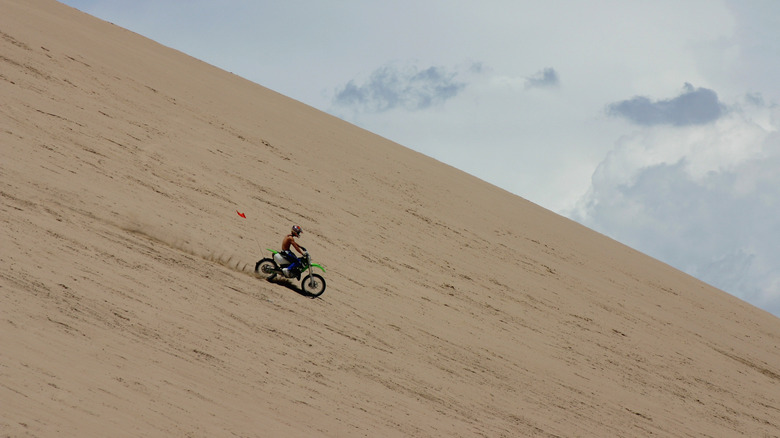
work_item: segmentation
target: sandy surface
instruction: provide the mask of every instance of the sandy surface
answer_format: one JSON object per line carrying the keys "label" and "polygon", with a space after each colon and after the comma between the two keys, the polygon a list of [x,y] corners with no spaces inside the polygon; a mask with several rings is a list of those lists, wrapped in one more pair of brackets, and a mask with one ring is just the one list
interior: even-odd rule
{"label": "sandy surface", "polygon": [[[502,437],[780,437],[780,320],[670,267],[482,181],[231,74],[50,0],[0,0],[0,436],[23,437],[259,436],[302,437]],[[254,263],[275,247],[294,222],[305,228],[301,242],[326,269],[327,292],[315,300],[300,294],[297,283],[272,283],[253,276]]]}

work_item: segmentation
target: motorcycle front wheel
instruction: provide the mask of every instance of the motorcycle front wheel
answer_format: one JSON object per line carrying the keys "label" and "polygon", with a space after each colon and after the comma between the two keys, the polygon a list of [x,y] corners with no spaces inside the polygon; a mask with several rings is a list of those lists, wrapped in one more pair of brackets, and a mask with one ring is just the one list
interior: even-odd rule
{"label": "motorcycle front wheel", "polygon": [[303,292],[313,297],[318,297],[324,293],[326,286],[325,281],[323,277],[317,274],[312,274],[305,277],[302,282],[302,288]]}
{"label": "motorcycle front wheel", "polygon": [[255,268],[255,274],[262,278],[269,279],[273,278],[277,273],[275,264],[273,260],[269,258],[264,258],[257,262]]}

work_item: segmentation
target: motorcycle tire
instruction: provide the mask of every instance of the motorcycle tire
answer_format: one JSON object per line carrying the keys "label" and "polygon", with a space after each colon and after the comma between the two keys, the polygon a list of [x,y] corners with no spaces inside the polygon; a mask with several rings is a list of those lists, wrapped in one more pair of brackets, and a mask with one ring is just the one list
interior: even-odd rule
{"label": "motorcycle tire", "polygon": [[257,262],[255,268],[255,274],[261,278],[270,279],[274,278],[278,272],[277,266],[273,260],[269,258],[264,258]]}
{"label": "motorcycle tire", "polygon": [[313,297],[318,297],[324,293],[326,286],[325,281],[323,277],[317,274],[306,275],[302,281],[301,285],[303,292]]}

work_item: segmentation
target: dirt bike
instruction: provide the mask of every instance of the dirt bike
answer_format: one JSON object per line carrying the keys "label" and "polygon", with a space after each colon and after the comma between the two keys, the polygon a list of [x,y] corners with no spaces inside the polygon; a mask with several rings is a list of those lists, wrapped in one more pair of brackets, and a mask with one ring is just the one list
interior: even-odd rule
{"label": "dirt bike", "polygon": [[302,291],[310,296],[317,297],[323,294],[327,284],[321,275],[313,273],[312,268],[315,267],[321,269],[324,274],[325,270],[321,265],[311,263],[311,258],[305,248],[301,247],[304,252],[303,257],[298,258],[298,264],[293,270],[285,269],[292,263],[279,252],[271,249],[266,249],[272,253],[272,258],[264,258],[258,261],[255,267],[255,273],[269,280],[273,280],[278,275],[287,278],[295,278],[300,279],[300,276],[308,270],[308,274],[303,279],[301,285]]}

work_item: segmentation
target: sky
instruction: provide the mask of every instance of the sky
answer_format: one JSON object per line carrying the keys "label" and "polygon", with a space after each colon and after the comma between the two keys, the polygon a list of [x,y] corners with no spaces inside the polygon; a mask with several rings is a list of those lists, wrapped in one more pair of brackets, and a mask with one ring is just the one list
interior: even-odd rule
{"label": "sky", "polygon": [[399,0],[276,1],[246,0],[60,0],[66,4],[140,34],[340,118],[469,173],[648,254],[780,317],[780,80],[780,0],[493,0],[489,1]]}

